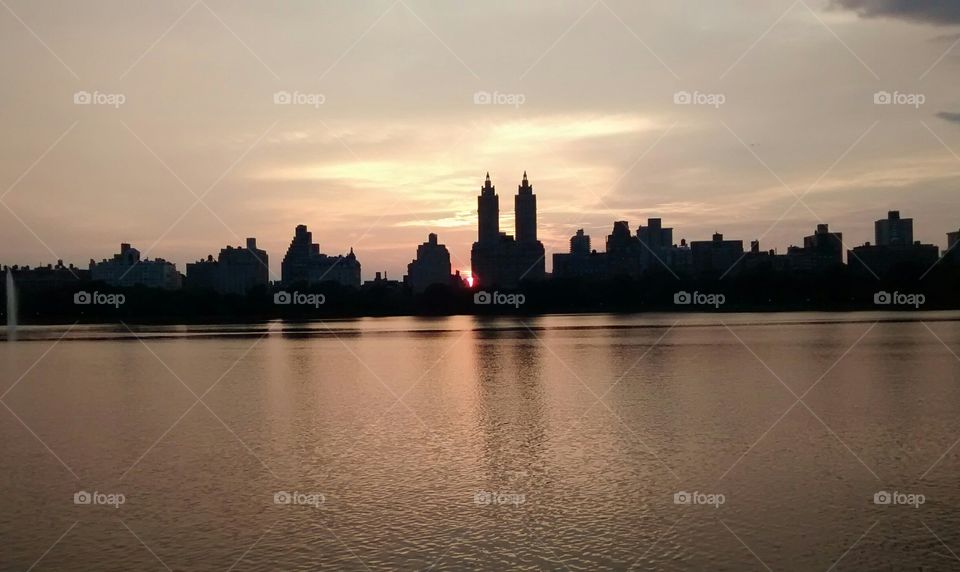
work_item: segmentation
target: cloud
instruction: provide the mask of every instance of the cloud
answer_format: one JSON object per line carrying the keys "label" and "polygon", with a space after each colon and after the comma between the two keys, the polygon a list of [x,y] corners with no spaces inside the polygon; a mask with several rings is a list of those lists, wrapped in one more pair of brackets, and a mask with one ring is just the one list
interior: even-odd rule
{"label": "cloud", "polygon": [[948,112],[938,112],[936,116],[947,121],[958,123],[960,123],[960,113]]}
{"label": "cloud", "polygon": [[503,145],[512,145],[519,149],[524,149],[534,146],[542,147],[546,142],[565,143],[594,138],[631,134],[662,129],[658,123],[647,117],[635,115],[612,115],[553,116],[505,122],[493,126],[488,140],[497,150],[502,149]]}
{"label": "cloud", "polygon": [[450,228],[467,227],[472,227],[476,222],[476,213],[471,210],[459,210],[448,216],[446,212],[436,214],[435,218],[425,218],[414,220],[405,220],[397,222],[395,226],[400,227]]}
{"label": "cloud", "polygon": [[960,2],[949,0],[833,0],[832,6],[854,11],[862,17],[890,17],[941,25],[951,25],[960,24]]}

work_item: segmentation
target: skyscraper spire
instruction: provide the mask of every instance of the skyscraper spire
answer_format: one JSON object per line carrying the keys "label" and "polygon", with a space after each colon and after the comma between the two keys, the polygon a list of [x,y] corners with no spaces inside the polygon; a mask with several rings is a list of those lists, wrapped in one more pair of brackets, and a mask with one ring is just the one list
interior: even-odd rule
{"label": "skyscraper spire", "polygon": [[533,189],[528,180],[528,177],[526,171],[524,171],[521,183],[518,187],[518,191],[522,194],[532,194]]}
{"label": "skyscraper spire", "polygon": [[487,172],[484,184],[481,188],[481,192],[486,195],[495,193],[495,188],[492,183],[489,172]]}
{"label": "skyscraper spire", "polygon": [[526,171],[524,171],[522,182],[518,188],[518,192],[515,198],[515,225],[517,236],[517,240],[522,243],[537,243],[536,215],[536,198],[533,193],[533,188],[529,183]]}
{"label": "skyscraper spire", "polygon": [[485,244],[497,242],[499,234],[499,197],[496,195],[495,188],[492,184],[489,173],[487,171],[485,182],[478,199],[478,214],[479,218],[478,233],[478,241]]}

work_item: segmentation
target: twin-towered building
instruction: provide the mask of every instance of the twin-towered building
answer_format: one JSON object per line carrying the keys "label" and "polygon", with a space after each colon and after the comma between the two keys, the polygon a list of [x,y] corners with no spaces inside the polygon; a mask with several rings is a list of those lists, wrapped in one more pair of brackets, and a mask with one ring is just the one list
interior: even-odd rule
{"label": "twin-towered building", "polygon": [[500,209],[498,196],[488,173],[478,199],[478,240],[473,244],[471,252],[471,267],[474,283],[484,287],[516,288],[524,280],[540,280],[545,278],[545,250],[537,235],[537,216],[536,197],[525,173],[514,200],[516,238],[500,231],[499,224]]}

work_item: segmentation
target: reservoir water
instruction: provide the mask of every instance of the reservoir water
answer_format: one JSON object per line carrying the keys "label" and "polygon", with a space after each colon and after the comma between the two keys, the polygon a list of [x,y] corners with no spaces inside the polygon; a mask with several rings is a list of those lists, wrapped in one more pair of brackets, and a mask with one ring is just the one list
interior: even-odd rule
{"label": "reservoir water", "polygon": [[943,570],[960,568],[960,313],[598,315],[515,318],[393,318],[235,326],[20,326],[16,342],[0,343],[0,536],[0,570],[28,570],[441,570]]}

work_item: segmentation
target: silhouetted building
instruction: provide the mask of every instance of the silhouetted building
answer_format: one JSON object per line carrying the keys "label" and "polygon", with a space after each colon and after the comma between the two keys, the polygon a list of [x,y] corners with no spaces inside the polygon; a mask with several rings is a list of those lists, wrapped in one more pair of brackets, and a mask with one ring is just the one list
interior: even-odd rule
{"label": "silhouetted building", "polygon": [[524,171],[522,181],[518,188],[518,192],[515,198],[515,212],[516,240],[521,244],[535,244],[538,242],[537,231],[537,210],[536,201],[537,197],[533,193],[533,188],[529,183],[526,171]]}
{"label": "silhouetted building", "polygon": [[740,270],[736,267],[744,254],[742,240],[724,240],[722,234],[716,232],[710,241],[694,241],[690,243],[691,248],[693,272],[699,276],[706,276],[710,275],[718,277],[728,274],[735,274]]}
{"label": "silhouetted building", "polygon": [[876,244],[867,243],[848,252],[848,265],[851,271],[863,275],[875,275],[881,278],[893,275],[901,278],[918,277],[935,265],[939,258],[939,248],[935,245],[925,245],[913,240],[913,220],[900,218],[900,211],[889,211],[887,219],[875,221],[875,236]]}
{"label": "silhouetted building", "polygon": [[955,264],[960,265],[960,231],[947,233],[947,250],[943,253],[944,261],[949,264]]}
{"label": "silhouetted building", "polygon": [[499,240],[500,235],[499,228],[499,198],[492,183],[488,172],[486,176],[485,182],[478,197],[478,243],[485,245],[495,243]]}
{"label": "silhouetted building", "polygon": [[787,256],[778,254],[775,249],[765,250],[761,250],[759,240],[752,240],[750,251],[744,255],[740,264],[745,272],[782,272],[790,269],[793,258],[791,254],[794,250],[799,251],[804,250],[795,246],[789,247]]}
{"label": "silhouetted building", "polygon": [[917,242],[911,245],[880,246],[867,244],[859,246],[848,252],[848,266],[852,272],[863,275],[875,275],[880,278],[894,275],[904,278],[917,278],[937,263],[939,256],[939,248],[935,245],[924,245]]}
{"label": "silhouetted building", "polygon": [[11,271],[18,288],[29,290],[54,290],[90,280],[90,271],[73,265],[65,266],[62,260],[58,260],[56,265],[39,266],[32,268],[28,266],[11,266],[0,268],[0,275],[5,275],[7,270]]}
{"label": "silhouetted building", "polygon": [[382,273],[378,271],[375,274],[375,279],[363,282],[361,288],[362,290],[383,289],[395,291],[400,291],[404,285],[400,281],[388,279],[386,271]]}
{"label": "silhouetted building", "polygon": [[517,240],[499,231],[499,199],[488,173],[478,199],[478,240],[473,245],[471,252],[471,270],[475,283],[487,287],[497,286],[511,288],[518,286],[521,280],[541,280],[545,278],[545,252],[542,243],[537,239],[536,198],[525,172],[515,200],[515,224],[518,234]]}
{"label": "silhouetted building", "polygon": [[332,281],[348,286],[359,287],[361,267],[352,249],[347,255],[329,256],[321,253],[319,245],[312,242],[312,234],[305,225],[297,225],[293,239],[281,264],[281,280],[284,285],[292,285],[298,283],[316,284],[327,281]]}
{"label": "silhouetted building", "polygon": [[105,259],[98,263],[91,259],[89,267],[91,281],[101,281],[111,286],[126,287],[140,285],[153,288],[172,289],[179,289],[182,284],[182,276],[176,269],[175,264],[159,258],[153,260],[142,259],[139,251],[127,243],[122,243],[120,253],[114,255],[112,259]]}
{"label": "silhouetted building", "polygon": [[571,237],[569,242],[570,246],[569,253],[572,255],[588,255],[591,251],[591,240],[590,236],[585,234],[583,229],[578,229],[575,235]]}
{"label": "silhouetted building", "polygon": [[950,264],[960,264],[960,231],[955,232],[947,232],[947,248],[942,254],[944,260],[943,261]]}
{"label": "silhouetted building", "polygon": [[554,254],[553,277],[593,277],[607,279],[619,276],[638,279],[648,272],[663,272],[688,273],[691,265],[691,251],[684,240],[679,247],[672,244],[673,228],[663,228],[660,218],[649,218],[647,227],[638,227],[636,235],[631,233],[628,221],[615,221],[611,232],[606,239],[606,252],[590,251],[591,239],[580,229],[570,240],[570,254]]}
{"label": "silhouetted building", "polygon": [[673,246],[673,228],[662,228],[662,220],[658,218],[648,218],[647,226],[639,226],[636,234],[641,247],[640,256],[641,269],[646,270],[655,269],[663,265],[669,265],[670,251]]}
{"label": "silhouetted building", "polygon": [[913,235],[913,219],[900,219],[900,211],[889,211],[887,219],[883,219],[875,221],[875,244],[878,246],[886,246],[899,245],[904,246],[914,244]]}
{"label": "silhouetted building", "polygon": [[669,267],[678,275],[690,275],[693,271],[692,251],[685,239],[681,239],[680,243],[671,247],[668,251],[668,257],[665,261]]}
{"label": "silhouetted building", "polygon": [[210,256],[205,260],[186,264],[186,286],[191,289],[210,289],[222,294],[245,294],[256,286],[269,286],[268,256],[266,252],[257,248],[255,238],[247,238],[245,247],[236,247],[228,246],[221,250],[216,261]]}
{"label": "silhouetted building", "polygon": [[789,268],[796,271],[817,272],[842,266],[843,262],[843,250],[842,233],[831,233],[827,224],[818,224],[814,234],[804,237],[804,244],[803,248],[792,246],[788,249]]}
{"label": "silhouetted building", "polygon": [[638,279],[648,272],[689,273],[691,265],[691,251],[684,240],[679,246],[672,244],[673,228],[663,228],[661,218],[649,218],[646,226],[639,226],[635,235],[631,233],[628,221],[615,221],[611,232],[606,239],[606,252],[590,251],[591,239],[580,229],[570,240],[570,254],[554,254],[553,277],[593,277],[607,279],[619,276]]}
{"label": "silhouetted building", "polygon": [[643,249],[638,238],[631,234],[628,221],[615,221],[613,229],[606,241],[606,254],[609,277],[622,276],[628,276],[632,278],[638,278],[642,272],[641,255]]}
{"label": "silhouetted building", "polygon": [[414,293],[422,293],[430,286],[436,284],[451,285],[451,272],[450,253],[444,244],[438,244],[438,236],[434,233],[429,233],[427,242],[418,246],[416,259],[408,264],[407,283]]}
{"label": "silhouetted building", "polygon": [[571,237],[569,253],[554,253],[552,278],[607,278],[606,254],[598,253],[590,250],[591,242],[590,236],[585,234],[583,229],[579,229],[575,235]]}
{"label": "silhouetted building", "polygon": [[190,290],[210,290],[217,291],[219,283],[219,263],[211,254],[206,259],[202,259],[195,262],[186,264],[186,270],[184,287]]}

